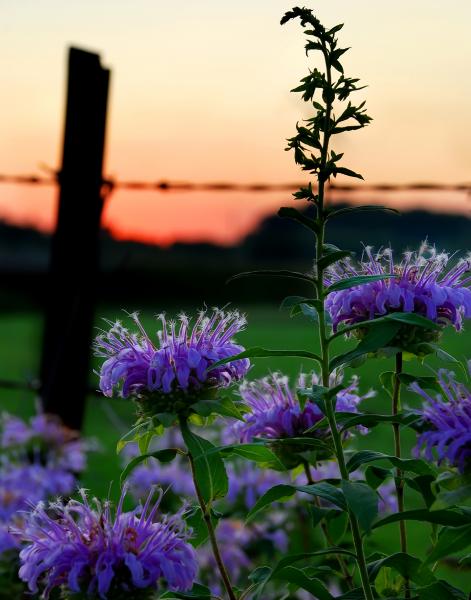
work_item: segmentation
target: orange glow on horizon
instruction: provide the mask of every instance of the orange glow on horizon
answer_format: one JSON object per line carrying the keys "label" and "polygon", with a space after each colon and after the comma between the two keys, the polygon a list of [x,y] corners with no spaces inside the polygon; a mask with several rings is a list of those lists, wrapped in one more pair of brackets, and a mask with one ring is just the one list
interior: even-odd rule
{"label": "orange glow on horizon", "polygon": [[[209,242],[221,245],[234,245],[254,230],[263,218],[275,215],[281,205],[302,206],[286,192],[215,192],[139,191],[117,190],[106,200],[102,224],[117,239],[168,246],[176,242]],[[329,201],[376,204],[385,204],[403,211],[418,209],[439,213],[471,215],[471,200],[466,192],[436,191],[398,191],[394,192],[360,191],[348,193],[330,190]],[[52,232],[55,224],[58,190],[54,187],[16,186],[2,186],[3,192],[0,196],[0,214],[5,221],[22,226],[31,226],[47,233]]]}
{"label": "orange glow on horizon", "polygon": [[[289,0],[242,0],[236,5],[215,0],[179,4],[157,0],[111,1],[74,3],[46,0],[40,3],[6,3],[3,8],[0,65],[3,80],[1,121],[0,173],[31,173],[42,163],[58,169],[61,154],[66,50],[70,44],[100,52],[103,65],[112,69],[105,175],[121,180],[252,181],[284,182],[304,179],[289,154],[284,151],[285,139],[293,133],[296,122],[311,115],[298,97],[288,92],[317,60],[305,57],[302,34],[298,26],[279,27],[280,16],[292,6]],[[344,22],[340,45],[353,48],[345,57],[346,72],[369,86],[356,100],[365,100],[374,122],[362,132],[338,136],[333,146],[337,152],[345,152],[345,166],[362,173],[367,182],[429,181],[455,183],[471,181],[471,128],[469,67],[471,2],[457,0],[444,16],[442,3],[428,0],[398,0],[393,4],[368,0],[337,0],[329,3],[310,3],[326,26]],[[209,241],[231,245],[252,230],[259,220],[290,201],[290,194],[139,192],[116,190],[105,207],[104,224],[118,239],[135,239],[168,245],[176,240]],[[0,185],[0,218],[51,232],[54,225],[57,190],[49,187]],[[402,209],[417,207],[469,215],[470,203],[464,194],[402,193],[362,195],[361,201],[387,201]],[[349,197],[359,202],[358,193]]]}

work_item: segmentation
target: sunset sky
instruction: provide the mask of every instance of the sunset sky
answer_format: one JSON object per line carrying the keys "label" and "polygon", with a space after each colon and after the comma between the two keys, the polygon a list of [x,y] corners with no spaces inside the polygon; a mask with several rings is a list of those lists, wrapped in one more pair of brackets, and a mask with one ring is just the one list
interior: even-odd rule
{"label": "sunset sky", "polygon": [[[309,115],[299,97],[288,92],[315,62],[304,55],[302,30],[294,24],[279,27],[280,16],[293,5],[293,0],[181,0],[177,3],[160,0],[1,0],[0,69],[2,80],[2,110],[0,114],[0,173],[40,173],[41,163],[57,169],[60,162],[67,46],[73,45],[100,52],[103,64],[113,70],[107,140],[106,174],[117,179],[259,182],[285,182],[303,179],[284,147],[284,139],[292,134],[297,120]],[[471,120],[470,37],[471,7],[469,0],[453,0],[446,5],[438,0],[398,0],[391,2],[372,0],[325,0],[303,3],[315,9],[324,25],[346,24],[340,35],[341,45],[353,47],[344,60],[347,75],[358,76],[369,86],[364,95],[374,123],[364,131],[338,139],[335,149],[345,152],[348,166],[363,173],[368,183],[430,181],[440,183],[471,182]],[[255,221],[285,202],[290,193],[255,194],[243,193],[171,193],[119,191],[108,202],[103,222],[118,236],[168,243],[176,239],[208,239],[229,243],[248,231]],[[0,217],[49,229],[54,224],[56,189],[0,184]],[[385,198],[404,206],[431,204],[433,208],[469,213],[470,200],[464,194],[404,195]]]}

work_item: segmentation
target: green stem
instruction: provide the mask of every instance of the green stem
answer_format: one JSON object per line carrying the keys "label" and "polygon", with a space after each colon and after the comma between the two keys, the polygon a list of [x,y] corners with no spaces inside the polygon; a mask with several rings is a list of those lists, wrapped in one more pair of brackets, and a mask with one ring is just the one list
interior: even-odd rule
{"label": "green stem", "polygon": [[[353,578],[344,559],[340,554],[335,554],[336,558],[338,562],[340,569],[349,589],[354,589],[354,583]],[[332,547],[336,545],[335,544],[331,536],[324,518],[320,519],[320,526],[327,544]],[[307,461],[303,461],[303,466],[308,484],[311,485],[315,483],[313,478],[309,464]],[[321,507],[320,498],[315,497],[314,501],[319,509]]]}
{"label": "green stem", "polygon": [[202,495],[196,476],[193,456],[188,451],[188,455],[192,477],[197,497],[207,529],[209,538],[211,544],[213,555],[215,560],[228,596],[230,600],[238,600],[233,590],[229,575],[223,561],[218,545],[213,524],[212,524],[210,511]]}
{"label": "green stem", "polygon": [[[325,231],[324,199],[325,191],[325,178],[324,174],[328,156],[328,147],[330,136],[329,125],[332,112],[332,101],[327,101],[326,106],[325,124],[321,156],[321,161],[318,179],[318,187],[317,212],[319,228],[316,245],[316,257],[317,261],[323,256]],[[317,298],[322,301],[322,306],[319,311],[318,327],[321,351],[321,374],[323,386],[328,387],[330,382],[329,349],[329,343],[325,317],[324,300],[324,269],[318,267],[316,275],[316,286]],[[365,600],[375,600],[369,580],[367,565],[360,528],[356,516],[348,509],[349,522],[356,554],[356,558]],[[326,404],[326,416],[328,420],[337,459],[342,480],[349,480],[349,475],[346,465],[341,436],[338,430],[333,402],[331,398]],[[332,85],[331,68],[329,62],[327,48],[323,45],[323,51],[326,67],[326,80],[327,86],[331,91]]]}
{"label": "green stem", "polygon": [[[399,377],[402,372],[403,366],[403,356],[401,351],[396,356],[394,381],[392,399],[392,415],[397,415],[400,409],[400,396],[401,382]],[[404,513],[404,483],[403,474],[400,469],[396,469],[396,474],[395,483],[398,507],[398,513]],[[394,453],[397,458],[401,458],[401,448],[400,423],[393,423],[394,445]],[[400,540],[401,552],[407,553],[407,534],[405,521],[401,520],[399,524]],[[408,600],[411,596],[409,579],[405,578],[405,598]]]}

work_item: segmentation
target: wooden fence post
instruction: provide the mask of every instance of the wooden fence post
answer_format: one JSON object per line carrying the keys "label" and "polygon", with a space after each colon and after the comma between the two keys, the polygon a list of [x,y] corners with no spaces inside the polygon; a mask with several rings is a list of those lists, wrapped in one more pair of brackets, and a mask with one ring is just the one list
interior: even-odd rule
{"label": "wooden fence post", "polygon": [[81,429],[90,372],[90,349],[93,330],[94,308],[99,272],[99,236],[101,215],[103,206],[102,185],[102,174],[108,91],[110,72],[102,67],[99,55],[70,47],[68,62],[68,79],[62,165],[59,175],[60,190],[57,223],[52,242],[48,288],[45,292],[46,308],[40,371],[42,400],[45,411],[56,414],[70,427]]}

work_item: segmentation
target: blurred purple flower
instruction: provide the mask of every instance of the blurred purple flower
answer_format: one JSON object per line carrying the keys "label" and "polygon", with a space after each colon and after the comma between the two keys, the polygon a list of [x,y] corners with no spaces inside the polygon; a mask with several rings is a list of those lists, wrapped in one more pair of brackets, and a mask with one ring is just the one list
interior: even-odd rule
{"label": "blurred purple flower", "polygon": [[[165,488],[169,488],[172,493],[184,498],[194,498],[195,493],[194,486],[187,460],[179,455],[170,463],[161,463],[157,459],[149,458],[146,462],[139,465],[132,471],[127,480],[130,492],[136,500],[141,500],[146,497],[150,488],[156,485]],[[154,439],[149,448],[149,452],[167,448],[183,448],[184,444],[180,432],[175,429],[167,429],[162,435]],[[137,443],[130,443],[125,446],[122,453],[125,464],[140,454]]]}
{"label": "blurred purple flower", "polygon": [[325,277],[325,283],[327,287],[344,279],[360,275],[375,275],[390,274],[396,277],[369,283],[330,293],[327,298],[326,307],[331,317],[334,331],[338,329],[340,324],[350,325],[380,317],[392,312],[401,312],[416,313],[442,325],[450,323],[459,331],[462,327],[463,317],[471,318],[471,259],[461,260],[455,266],[448,268],[450,257],[445,253],[438,253],[425,242],[417,252],[405,252],[401,263],[394,263],[392,248],[387,248],[374,255],[370,247],[365,248],[366,259],[356,266],[348,258],[338,262],[328,268]]}
{"label": "blurred purple flower", "polygon": [[134,598],[139,598],[141,593],[150,589],[157,589],[159,580],[163,577],[169,590],[184,591],[191,589],[197,573],[196,553],[188,541],[188,533],[180,514],[155,520],[162,495],[161,490],[152,506],[154,488],[149,494],[144,507],[125,513],[122,509],[126,489],[124,488],[114,516],[108,502],[102,504],[95,499],[93,507],[89,504],[85,492],[81,491],[82,501],[70,500],[66,505],[61,502],[50,503],[48,511],[43,503],[39,503],[29,516],[22,537],[26,544],[20,553],[21,566],[19,572],[20,578],[27,583],[30,591],[37,594],[41,587],[45,599],[53,589],[60,587],[74,593],[82,592],[89,597],[111,598],[121,592],[127,593]]}
{"label": "blurred purple flower", "polygon": [[[280,552],[286,552],[288,545],[288,539],[284,531],[280,529],[272,531],[264,524],[257,524],[249,526],[244,525],[243,521],[228,518],[220,521],[217,530],[218,543],[224,563],[229,573],[231,580],[237,585],[243,586],[241,575],[254,567],[253,558],[255,546],[261,543],[267,542],[272,545],[273,549]],[[223,594],[219,580],[215,575],[216,571],[216,564],[210,547],[207,543],[198,550],[198,558],[200,566],[206,576],[207,582],[213,594],[217,596]]]}
{"label": "blurred purple flower", "polygon": [[79,438],[78,432],[74,431],[63,425],[56,416],[45,414],[39,414],[32,417],[28,423],[16,416],[6,413],[1,416],[0,425],[0,446],[14,456],[21,462],[25,463],[29,461],[46,465],[50,468],[71,472],[77,474],[83,471],[86,467],[86,458],[87,452],[93,449],[93,445],[88,441]]}
{"label": "blurred purple flower", "polygon": [[9,527],[7,525],[0,523],[0,558],[2,554],[11,550],[17,550],[20,546],[18,538],[9,531]]}
{"label": "blurred purple flower", "polygon": [[185,468],[180,459],[177,458],[170,463],[163,464],[154,459],[145,465],[141,464],[134,469],[128,480],[131,492],[135,498],[141,498],[145,497],[151,487],[157,485],[170,488],[173,493],[184,498],[193,498],[195,494],[193,481],[190,472]]}
{"label": "blurred purple flower", "polygon": [[209,316],[206,311],[201,311],[192,329],[188,317],[183,314],[179,318],[180,324],[178,328],[173,321],[168,322],[163,314],[158,316],[162,325],[157,334],[157,344],[151,341],[141,324],[136,313],[131,316],[140,332],[132,334],[118,322],[112,325],[109,331],[103,333],[96,338],[95,349],[97,355],[106,359],[102,365],[100,372],[100,389],[107,396],[111,396],[115,390],[119,390],[122,397],[134,396],[140,398],[161,394],[168,395],[177,392],[183,393],[184,397],[194,395],[209,388],[226,387],[244,377],[250,365],[249,361],[245,359],[230,362],[209,371],[206,370],[214,363],[243,351],[243,347],[233,341],[233,336],[243,329],[246,322],[245,317],[236,311],[226,312],[215,308]]}
{"label": "blurred purple flower", "polygon": [[[317,405],[308,399],[302,409],[297,396],[296,391],[290,388],[288,377],[275,373],[268,377],[250,382],[246,381],[240,387],[240,394],[244,403],[250,407],[251,412],[244,415],[245,422],[237,422],[233,427],[241,442],[248,442],[257,437],[262,437],[276,439],[302,436],[305,431],[323,419],[323,414]],[[336,399],[336,410],[344,412],[357,412],[357,406],[362,399],[372,396],[374,392],[369,392],[363,396],[359,396],[358,377],[354,377],[348,387],[338,393]],[[308,375],[301,374],[298,381],[298,387],[302,390],[319,383],[319,377],[315,372]],[[342,373],[333,373],[331,385],[336,385],[342,382],[343,377]],[[326,436],[326,430],[313,432],[313,435]]]}
{"label": "blurred purple flower", "polygon": [[52,469],[41,465],[31,464],[9,464],[3,460],[0,469],[0,521],[5,521],[11,518],[18,512],[26,509],[33,503],[58,495],[70,495],[76,488],[76,479],[71,473],[58,469]]}
{"label": "blurred purple flower", "polygon": [[415,454],[420,455],[422,447],[425,458],[430,461],[434,460],[433,450],[435,448],[439,464],[446,461],[462,473],[471,471],[471,391],[463,384],[456,381],[454,373],[442,369],[437,372],[443,395],[437,394],[434,398],[416,382],[411,385],[410,389],[420,395],[425,401],[422,408],[422,420],[425,430],[418,438]]}
{"label": "blurred purple flower", "polygon": [[226,500],[231,506],[235,506],[238,502],[242,502],[246,509],[251,509],[260,497],[273,486],[284,483],[289,483],[289,478],[281,473],[259,468],[256,464],[244,461],[244,462],[235,460],[226,464],[226,469],[229,480],[229,488]]}
{"label": "blurred purple flower", "polygon": [[[380,513],[390,513],[397,512],[397,503],[395,483],[391,478],[383,482],[377,489],[379,497],[378,509]],[[338,465],[336,461],[331,460],[319,463],[315,468],[311,468],[311,473],[314,481],[319,482],[325,480],[340,480],[340,473]],[[364,480],[364,474],[359,470],[355,470],[350,475],[351,480]],[[305,485],[306,481],[304,474],[300,474],[297,479],[299,483]]]}

